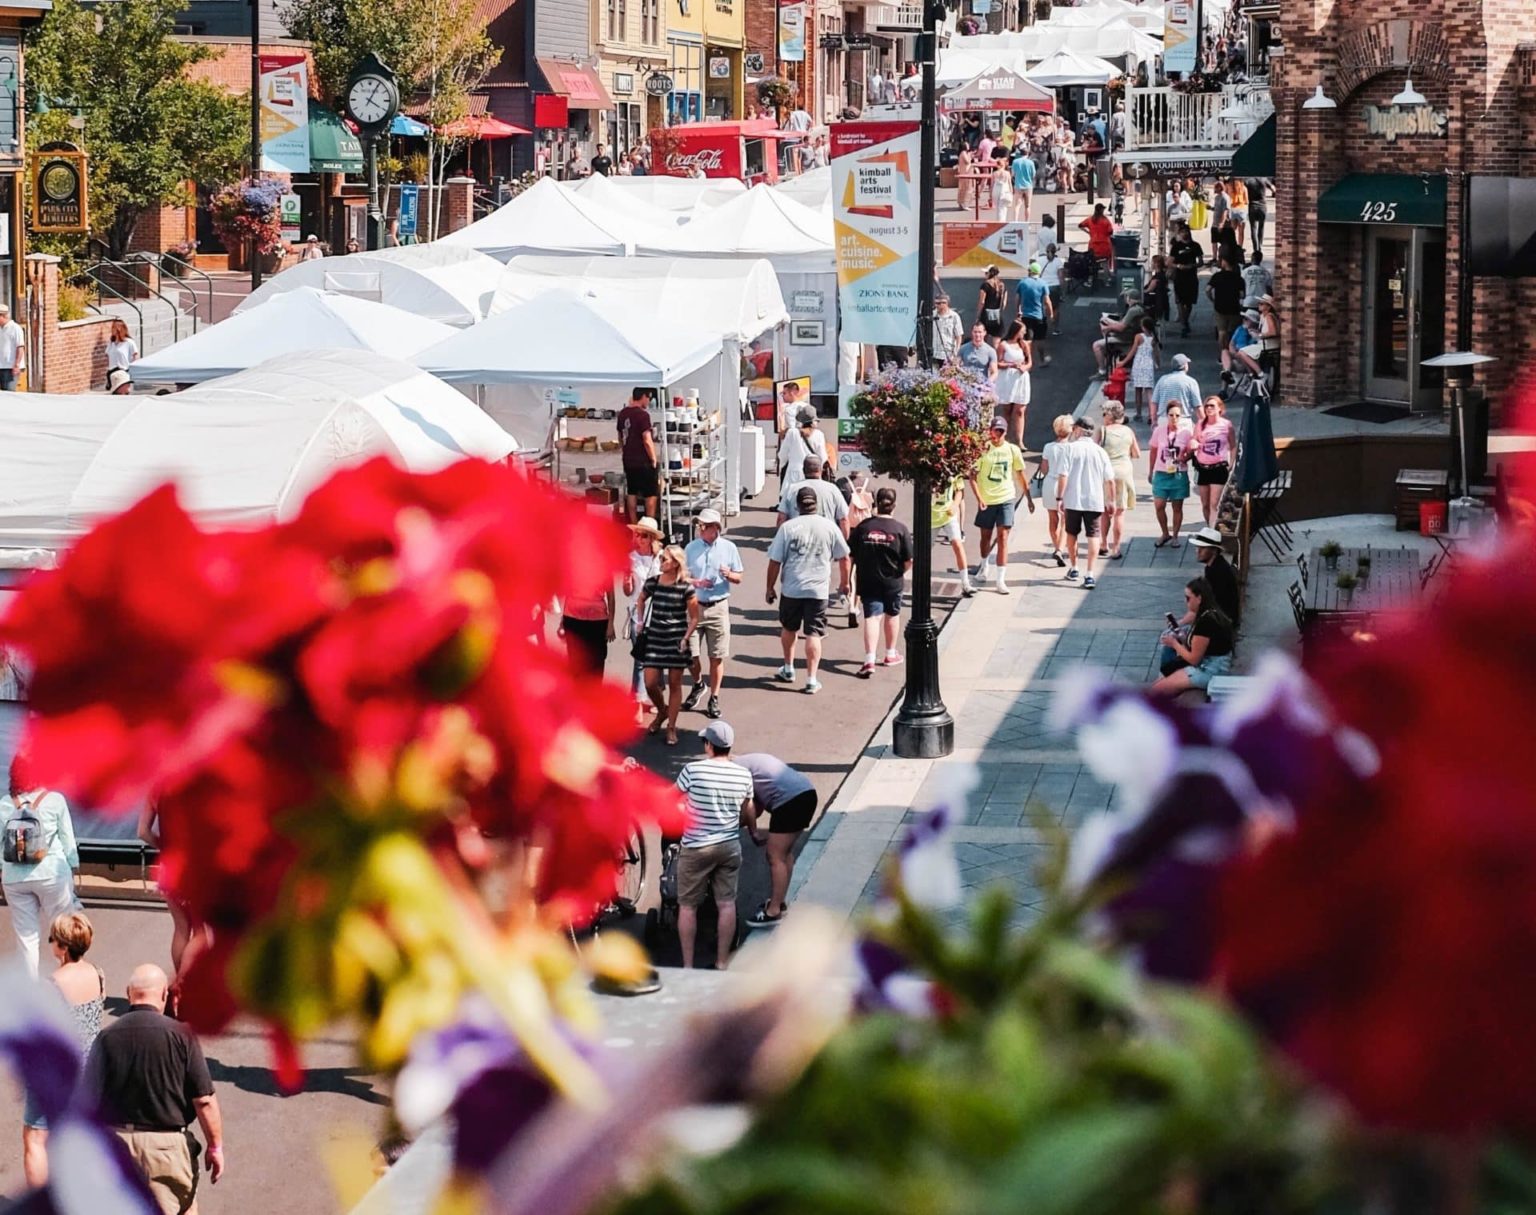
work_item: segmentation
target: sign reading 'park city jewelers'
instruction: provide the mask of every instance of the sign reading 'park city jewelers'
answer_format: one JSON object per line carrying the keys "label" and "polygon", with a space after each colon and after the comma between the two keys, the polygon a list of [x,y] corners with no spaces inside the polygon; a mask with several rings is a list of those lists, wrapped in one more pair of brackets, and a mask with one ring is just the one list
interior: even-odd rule
{"label": "sign reading 'park city jewelers'", "polygon": [[1447,111],[1434,109],[1425,105],[1408,107],[1400,106],[1379,107],[1364,106],[1368,134],[1382,137],[1389,143],[1395,142],[1399,137],[1419,135],[1444,138],[1447,134],[1448,116]]}
{"label": "sign reading 'park city jewelers'", "polygon": [[87,176],[87,158],[85,153],[67,145],[59,148],[49,147],[31,155],[33,193],[32,230],[41,233],[79,233],[88,231]]}

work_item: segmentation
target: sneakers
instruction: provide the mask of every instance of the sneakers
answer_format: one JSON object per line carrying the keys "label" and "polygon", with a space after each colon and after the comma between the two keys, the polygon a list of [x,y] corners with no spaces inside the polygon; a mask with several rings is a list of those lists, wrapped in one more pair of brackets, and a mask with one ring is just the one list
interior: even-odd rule
{"label": "sneakers", "polygon": [[1084,578],[1082,584],[1085,590],[1091,590],[1095,588],[1096,584],[1095,576],[1089,575]]}
{"label": "sneakers", "polygon": [[904,658],[900,653],[894,652],[888,652],[883,661],[883,665],[887,667],[899,666],[904,662]]}
{"label": "sneakers", "polygon": [[998,578],[995,589],[997,593],[1001,595],[1011,595],[1011,590],[1004,579]]}
{"label": "sneakers", "polygon": [[683,711],[694,711],[706,693],[706,685],[701,683],[695,683],[682,704]]}
{"label": "sneakers", "polygon": [[781,909],[780,913],[775,916],[768,915],[766,901],[746,920],[746,926],[751,929],[765,928],[777,925],[787,914],[787,906]]}
{"label": "sneakers", "polygon": [[1054,549],[1052,555],[1058,568],[1065,568],[1067,563],[1065,553],[1059,549]]}
{"label": "sneakers", "polygon": [[820,681],[816,679],[808,679],[803,688],[804,693],[810,695],[814,695],[820,692],[822,686]]}
{"label": "sneakers", "polygon": [[793,668],[788,665],[783,665],[774,672],[774,678],[781,682],[792,683],[795,677]]}
{"label": "sneakers", "polygon": [[847,618],[848,616],[848,627],[852,629],[858,628],[860,623],[859,615],[851,597],[848,603]]}
{"label": "sneakers", "polygon": [[1080,576],[1078,569],[1074,567],[1069,569],[1065,576],[1066,580],[1076,582]]}
{"label": "sneakers", "polygon": [[871,678],[875,669],[875,664],[871,661],[866,660],[860,667],[856,673],[858,678],[865,679]]}
{"label": "sneakers", "polygon": [[720,701],[718,696],[711,696],[708,701],[706,712],[707,716],[712,719],[719,719],[722,715]]}
{"label": "sneakers", "polygon": [[967,583],[963,583],[961,589],[961,596],[968,599],[975,596],[976,592],[976,588]]}

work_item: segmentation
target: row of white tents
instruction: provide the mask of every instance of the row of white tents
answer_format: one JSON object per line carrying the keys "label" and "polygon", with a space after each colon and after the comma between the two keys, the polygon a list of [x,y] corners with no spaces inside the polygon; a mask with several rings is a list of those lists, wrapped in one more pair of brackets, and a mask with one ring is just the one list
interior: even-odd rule
{"label": "row of white tents", "polygon": [[1164,5],[1153,0],[1138,5],[1125,0],[1098,0],[1085,6],[1052,8],[1050,19],[1011,33],[954,36],[938,60],[937,80],[940,87],[956,88],[995,68],[1006,68],[1049,88],[1102,84],[1133,69],[1135,64],[1151,62],[1163,52]]}

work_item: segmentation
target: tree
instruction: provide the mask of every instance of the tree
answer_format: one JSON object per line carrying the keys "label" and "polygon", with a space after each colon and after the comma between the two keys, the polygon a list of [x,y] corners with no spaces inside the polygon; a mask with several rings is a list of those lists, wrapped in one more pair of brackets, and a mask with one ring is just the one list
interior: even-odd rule
{"label": "tree", "polygon": [[194,203],[188,182],[219,185],[236,176],[248,151],[248,97],[233,96],[214,85],[188,79],[187,68],[217,54],[211,49],[178,42],[171,36],[176,6],[166,0],[125,0],[86,9],[76,0],[57,0],[28,43],[26,62],[32,146],[56,139],[75,141],[90,155],[90,206],[113,257],[125,255],[140,216],[155,207]]}

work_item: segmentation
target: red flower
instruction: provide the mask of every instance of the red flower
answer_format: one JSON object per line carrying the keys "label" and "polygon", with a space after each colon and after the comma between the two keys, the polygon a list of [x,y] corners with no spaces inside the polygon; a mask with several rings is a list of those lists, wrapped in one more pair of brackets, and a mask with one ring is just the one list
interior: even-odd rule
{"label": "red flower", "polygon": [[1536,1126],[1536,1054],[1530,1050],[1529,1027],[1536,1022],[1536,985],[1528,969],[1536,950],[1536,791],[1527,762],[1531,743],[1530,706],[1536,699],[1536,563],[1531,534],[1522,532],[1499,561],[1460,572],[1439,603],[1400,625],[1378,624],[1379,640],[1341,652],[1328,669],[1317,672],[1343,719],[1363,731],[1381,752],[1381,773],[1361,788],[1334,791],[1303,810],[1296,829],[1232,872],[1225,888],[1221,966],[1228,988],[1266,1021],[1295,1058],[1377,1125],[1446,1132]]}

